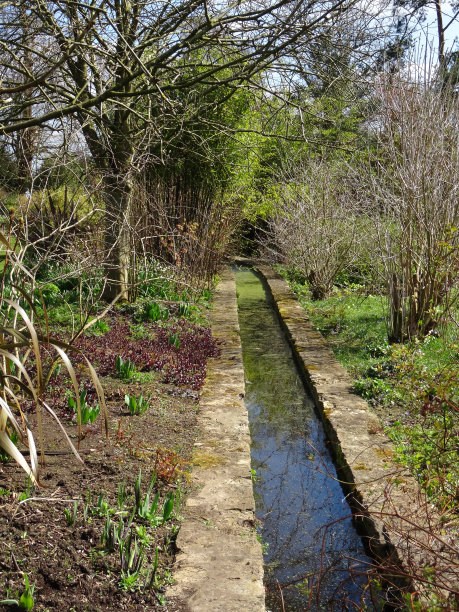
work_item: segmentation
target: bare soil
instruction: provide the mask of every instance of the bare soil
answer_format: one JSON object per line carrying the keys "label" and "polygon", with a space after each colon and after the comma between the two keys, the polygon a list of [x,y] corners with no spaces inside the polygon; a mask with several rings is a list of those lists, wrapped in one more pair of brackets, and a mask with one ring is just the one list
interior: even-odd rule
{"label": "bare soil", "polygon": [[[95,611],[112,610],[181,610],[181,605],[176,601],[172,606],[164,601],[165,586],[172,581],[171,570],[174,559],[174,543],[180,523],[180,502],[186,492],[192,449],[195,438],[198,392],[189,386],[166,383],[160,371],[143,377],[149,381],[127,383],[108,376],[102,378],[109,415],[109,439],[101,431],[99,419],[92,425],[84,426],[84,437],[78,446],[85,465],[79,463],[66,444],[55,422],[46,419],[44,430],[45,465],[40,475],[42,486],[34,490],[29,487],[24,472],[12,461],[0,465],[0,599],[19,599],[24,590],[24,573],[35,587],[33,610],[52,610]],[[160,493],[157,514],[161,516],[166,495],[171,491],[176,498],[174,514],[165,524],[156,526],[136,515],[125,535],[132,530],[131,551],[135,536],[144,556],[138,579],[129,584],[129,577],[123,581],[119,545],[112,550],[101,540],[108,517],[117,526],[123,516],[126,525],[135,507],[134,484],[141,470],[143,499],[154,472],[158,475],[150,497]],[[151,395],[150,408],[141,415],[130,415],[124,402],[125,393]],[[61,415],[68,433],[77,445],[77,426],[64,411]],[[148,586],[155,561],[158,549],[158,566],[152,586]],[[10,604],[0,606],[0,610],[19,609]],[[123,486],[126,490],[125,498],[118,499]]]}

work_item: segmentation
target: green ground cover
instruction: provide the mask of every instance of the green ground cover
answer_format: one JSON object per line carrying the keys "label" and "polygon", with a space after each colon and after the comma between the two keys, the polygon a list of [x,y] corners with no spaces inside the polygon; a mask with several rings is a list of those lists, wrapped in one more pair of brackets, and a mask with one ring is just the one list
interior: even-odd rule
{"label": "green ground cover", "polygon": [[457,512],[459,497],[459,459],[458,455],[459,413],[459,390],[457,382],[459,378],[459,346],[456,327],[451,323],[435,330],[421,341],[390,345],[387,340],[387,302],[383,296],[367,294],[362,286],[335,288],[329,298],[318,301],[311,300],[308,288],[289,272],[279,270],[289,282],[307,312],[314,327],[325,336],[339,361],[350,373],[353,379],[353,390],[367,400],[372,410],[376,412],[386,432],[394,442],[397,460],[407,465],[425,488],[427,495],[444,511]]}

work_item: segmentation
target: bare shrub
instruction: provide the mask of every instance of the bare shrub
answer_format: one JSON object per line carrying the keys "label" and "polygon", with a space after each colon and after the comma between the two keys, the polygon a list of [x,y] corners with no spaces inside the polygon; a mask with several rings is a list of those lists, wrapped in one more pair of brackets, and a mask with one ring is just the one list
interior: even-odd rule
{"label": "bare shrub", "polygon": [[374,577],[382,576],[385,582],[385,588],[388,599],[396,609],[417,611],[430,610],[456,610],[459,603],[459,553],[457,537],[457,516],[452,512],[439,512],[430,502],[426,495],[419,490],[417,494],[413,490],[407,494],[403,492],[405,479],[401,473],[400,478],[394,477],[394,484],[388,485],[380,499],[368,511],[374,521],[378,523],[386,541],[395,546],[396,555],[390,555],[386,558],[380,557],[374,569]]}
{"label": "bare shrub", "polygon": [[455,93],[439,89],[432,80],[417,73],[405,78],[399,74],[381,82],[379,86],[380,108],[373,120],[377,138],[377,154],[366,167],[364,182],[373,205],[380,268],[387,286],[390,304],[389,339],[393,342],[423,336],[439,325],[444,312],[454,298],[454,288],[458,278],[457,251],[459,244],[459,232],[457,228],[459,204],[459,99]]}
{"label": "bare shrub", "polygon": [[198,288],[209,284],[217,272],[226,253],[231,236],[241,217],[241,208],[234,197],[225,192],[224,188],[209,181],[193,179],[185,175],[168,178],[158,178],[136,186],[136,193],[131,210],[131,267],[130,297],[134,296],[136,284],[135,271],[141,266],[147,270],[152,261],[160,261],[173,268],[175,278],[188,286]]}
{"label": "bare shrub", "polygon": [[293,266],[303,273],[307,279],[314,299],[322,299],[328,295],[338,274],[346,269],[356,260],[358,253],[358,238],[365,234],[364,229],[366,222],[365,217],[360,215],[357,194],[349,181],[346,165],[334,162],[312,161],[307,164],[303,163],[291,167],[272,188],[275,210],[271,224],[271,234],[276,250],[288,264]]}

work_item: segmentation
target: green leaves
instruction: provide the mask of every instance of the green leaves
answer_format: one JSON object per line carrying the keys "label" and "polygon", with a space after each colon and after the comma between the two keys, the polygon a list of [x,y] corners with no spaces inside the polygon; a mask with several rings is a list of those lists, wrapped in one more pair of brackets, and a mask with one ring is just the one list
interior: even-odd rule
{"label": "green leaves", "polygon": [[141,470],[134,486],[136,505],[136,509],[135,510],[138,516],[148,521],[152,527],[162,525],[171,518],[175,504],[175,497],[173,493],[169,492],[166,497],[161,514],[157,514],[157,511],[160,495],[158,491],[152,501],[150,503],[150,496],[154,485],[156,481],[156,475],[154,473],[146,494],[142,500],[141,491]]}
{"label": "green leaves", "polygon": [[[120,485],[118,492],[118,506],[119,510],[115,515],[121,515],[118,523],[113,520],[114,512],[103,499],[103,493],[99,497],[97,507],[93,509],[93,513],[107,516],[101,536],[101,555],[109,555],[115,551],[119,552],[120,570],[119,587],[123,590],[136,590],[142,588],[139,578],[145,576],[144,589],[152,588],[156,590],[160,588],[161,582],[158,578],[159,550],[157,546],[151,574],[143,567],[144,560],[148,555],[151,537],[151,529],[164,525],[173,515],[177,494],[170,492],[166,495],[162,510],[159,510],[160,490],[151,499],[153,488],[156,482],[156,474],[153,475],[144,497],[141,492],[142,478],[141,470],[134,484],[135,503],[134,507],[126,507],[127,498],[125,485]],[[174,526],[168,530],[171,538],[177,533]]]}
{"label": "green leaves", "polygon": [[178,332],[175,332],[168,337],[168,344],[169,346],[173,346],[177,349],[181,348],[180,347],[180,341]]}
{"label": "green leaves", "polygon": [[125,397],[125,404],[128,406],[131,416],[138,415],[142,414],[148,409],[150,400],[150,395],[144,398],[142,394],[137,397],[126,394]]}
{"label": "green leaves", "polygon": [[161,320],[166,320],[169,316],[169,312],[167,308],[161,306],[161,305],[154,301],[154,302],[144,304],[143,318],[148,321],[155,322]]}
{"label": "green leaves", "polygon": [[115,360],[115,367],[118,377],[125,381],[131,380],[137,371],[135,363],[129,359],[125,360],[123,358],[121,355],[118,355]]}
{"label": "green leaves", "polygon": [[77,518],[78,506],[78,502],[76,499],[74,502],[73,509],[72,511],[68,509],[64,509],[64,513],[66,520],[67,525],[70,526],[75,525]]}
{"label": "green leaves", "polygon": [[[87,390],[83,389],[81,392],[79,397],[80,401],[80,414],[79,416],[80,420],[78,424],[80,425],[82,424],[93,423],[99,414],[100,412],[100,407],[98,402],[93,408],[86,402]],[[77,412],[77,403],[74,397],[70,397],[68,401],[69,408]]]}
{"label": "green leaves", "polygon": [[20,598],[19,601],[14,599],[7,599],[0,601],[0,605],[5,605],[16,606],[22,609],[29,611],[33,609],[34,604],[33,593],[34,595],[35,584],[31,585],[30,584],[27,574],[24,573],[24,577],[25,589]]}
{"label": "green leaves", "polygon": [[144,499],[142,501],[141,492],[141,470],[134,486],[136,505],[136,511],[139,517],[147,520],[151,523],[155,518],[155,514],[159,500],[159,491],[155,496],[150,505],[150,495],[156,480],[156,474],[153,474],[151,481]]}
{"label": "green leaves", "polygon": [[164,503],[163,510],[163,514],[162,521],[163,525],[171,516],[174,509],[175,499],[175,497],[172,492],[169,492]]}

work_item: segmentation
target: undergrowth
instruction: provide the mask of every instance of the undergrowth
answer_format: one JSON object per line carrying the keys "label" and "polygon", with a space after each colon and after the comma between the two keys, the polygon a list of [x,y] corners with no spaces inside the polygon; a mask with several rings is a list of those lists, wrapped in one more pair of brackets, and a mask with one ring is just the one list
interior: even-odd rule
{"label": "undergrowth", "polygon": [[459,499],[459,462],[457,441],[459,432],[459,390],[457,385],[459,348],[456,336],[457,330],[452,326],[434,331],[422,340],[403,344],[388,344],[386,324],[387,302],[382,296],[368,294],[360,284],[336,289],[328,299],[312,301],[307,286],[302,281],[284,272],[315,328],[322,333],[329,343],[336,357],[352,376],[354,392],[365,398],[381,420],[386,432],[394,443],[397,460],[408,466],[424,488],[428,496],[442,510],[457,511]]}

